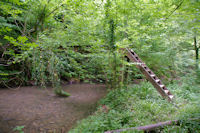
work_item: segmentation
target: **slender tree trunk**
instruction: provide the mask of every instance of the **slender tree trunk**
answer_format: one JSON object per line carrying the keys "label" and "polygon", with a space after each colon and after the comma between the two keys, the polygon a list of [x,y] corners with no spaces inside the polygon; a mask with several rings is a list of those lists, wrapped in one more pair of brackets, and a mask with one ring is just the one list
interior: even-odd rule
{"label": "slender tree trunk", "polygon": [[108,30],[106,40],[108,41],[108,45],[109,53],[113,56],[111,56],[112,58],[110,64],[111,62],[110,66],[111,64],[111,70],[112,72],[110,76],[110,80],[111,88],[117,88],[118,84],[119,84],[118,82],[119,78],[118,80],[117,65],[117,56],[115,42],[115,22],[113,18],[114,17],[110,15],[111,1],[112,0],[108,0],[106,1],[105,10],[105,17],[106,15],[105,19],[106,21],[105,25],[108,24]]}
{"label": "slender tree trunk", "polygon": [[194,37],[194,48],[195,52],[196,66],[196,71],[197,81],[196,79],[197,83],[200,83],[199,79],[200,77],[199,63],[199,50],[200,46],[198,46],[196,34]]}
{"label": "slender tree trunk", "polygon": [[199,49],[200,47],[198,46],[196,34],[194,37],[194,47],[195,53],[196,65],[196,69],[198,73],[199,65]]}
{"label": "slender tree trunk", "polygon": [[114,21],[112,18],[109,23],[110,25],[110,30],[109,28],[110,32],[110,37],[109,35],[110,43],[110,49],[114,59],[113,62],[112,67],[113,65],[113,75],[112,76],[113,80],[112,84],[112,88],[116,88],[117,86],[117,56],[115,50],[115,26]]}
{"label": "slender tree trunk", "polygon": [[[125,30],[126,29],[123,34],[123,38],[129,39],[128,38],[127,30],[128,22],[128,18],[126,14],[126,12],[127,0],[124,0],[124,14],[123,21]],[[123,66],[122,75],[121,75],[123,78],[122,83],[123,85],[128,84],[128,79],[129,73],[128,75],[129,67],[128,66],[123,64]],[[129,58],[125,57],[123,58],[124,60],[129,62]]]}
{"label": "slender tree trunk", "polygon": [[197,38],[198,37],[194,36],[194,43],[195,51],[195,55],[197,62],[199,59],[199,46],[197,46]]}

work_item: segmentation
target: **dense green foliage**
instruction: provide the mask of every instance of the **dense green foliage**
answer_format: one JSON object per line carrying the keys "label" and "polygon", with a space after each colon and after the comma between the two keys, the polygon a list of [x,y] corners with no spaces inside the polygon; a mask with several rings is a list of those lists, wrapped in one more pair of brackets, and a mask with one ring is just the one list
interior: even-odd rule
{"label": "dense green foliage", "polygon": [[[122,75],[127,69],[134,72],[136,77],[141,77],[138,72],[131,68],[127,68],[128,64],[124,62],[119,52],[119,48],[124,47],[131,47],[139,54],[156,73],[168,80],[176,79],[178,73],[184,73],[189,68],[194,67],[195,63],[191,55],[195,50],[198,56],[199,45],[198,47],[199,23],[199,1],[193,0],[189,2],[171,0],[165,1],[131,1],[127,0],[123,1],[118,0],[114,1],[109,0],[107,1],[69,1],[39,0],[35,1],[29,0],[25,1],[15,0],[5,0],[1,2],[0,19],[1,23],[0,28],[0,34],[1,38],[0,43],[1,64],[0,68],[1,80],[1,85],[8,86],[34,83],[44,86],[50,82],[55,86],[59,86],[60,79],[71,80],[87,80],[106,81],[112,89],[120,86],[126,82]],[[193,45],[193,40],[194,36],[197,42],[195,49]],[[133,75],[130,71],[128,75]]]}
{"label": "dense green foliage", "polygon": [[[110,108],[108,113],[100,112],[81,123],[74,131],[79,130],[87,132],[95,132],[142,125],[170,119],[180,119],[183,112],[183,117],[188,112],[199,110],[194,108],[199,102],[198,96],[199,92],[198,87],[200,75],[199,61],[200,9],[200,0],[93,0],[0,0],[0,87],[5,87],[9,88],[24,85],[39,85],[44,86],[51,85],[55,88],[59,88],[62,81],[75,82],[98,82],[105,83],[109,89],[117,89],[110,92],[107,98],[101,102]],[[119,50],[126,47],[132,48],[157,75],[163,79],[164,83],[171,85],[171,91],[176,94],[177,99],[176,103],[179,109],[172,105],[160,99],[151,85],[144,83],[141,85],[131,86],[125,89],[134,79],[140,79],[145,77],[131,64],[125,60],[123,53]],[[192,75],[189,79],[181,81],[181,87],[178,82],[186,75]],[[55,92],[62,92],[61,89]],[[147,119],[146,116],[152,116]],[[91,128],[85,128],[90,125]]]}
{"label": "dense green foliage", "polygon": [[[110,0],[106,1],[69,1],[39,0],[35,1],[29,0],[25,1],[15,0],[6,0],[1,1],[0,14],[0,34],[1,38],[0,43],[0,59],[1,85],[6,86],[35,83],[44,86],[50,82],[55,86],[59,86],[60,79],[69,80],[79,80],[106,81],[112,89],[120,86],[127,82],[121,74],[126,73],[126,69],[134,73],[129,72],[130,76],[134,75],[141,78],[141,75],[134,69],[124,62],[119,52],[119,48],[124,47],[132,47],[152,69],[159,75],[164,77],[166,81],[170,81],[174,78],[176,78],[178,73],[182,74],[188,71],[187,68],[195,67],[195,62],[191,56],[195,51],[197,58],[199,48],[198,44],[199,28],[199,1],[178,1],[174,0],[162,1],[131,1],[127,0],[123,1],[118,0],[114,1]],[[197,42],[195,49],[193,42],[194,36]]]}
{"label": "dense green foliage", "polygon": [[[199,105],[200,101],[199,96],[200,98],[200,92],[197,85],[192,81],[190,76],[188,74],[189,78],[184,78],[177,82],[173,84],[169,85],[169,88],[173,89],[172,93],[176,96],[176,100],[170,104],[165,100],[164,100],[158,95],[153,87],[150,83],[144,82],[139,85],[131,85],[127,88],[114,90],[109,92],[106,98],[100,101],[100,105],[96,113],[86,119],[85,119],[78,123],[77,127],[70,131],[70,133],[76,133],[80,132],[85,133],[96,133],[103,132],[116,129],[121,129],[125,128],[142,126],[156,123],[169,120],[182,120],[183,122],[180,126],[170,126],[165,129],[161,130],[161,132],[176,132],[187,133],[188,131],[192,132],[196,132],[200,130],[199,121],[196,123],[188,119],[195,118],[199,118],[200,113],[200,109]],[[187,126],[184,122],[184,120],[187,124]],[[133,130],[129,132],[134,132]]]}

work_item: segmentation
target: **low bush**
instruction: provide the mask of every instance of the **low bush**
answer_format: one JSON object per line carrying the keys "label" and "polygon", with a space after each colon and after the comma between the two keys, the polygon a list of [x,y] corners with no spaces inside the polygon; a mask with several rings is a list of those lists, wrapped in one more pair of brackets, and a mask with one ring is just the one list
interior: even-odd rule
{"label": "low bush", "polygon": [[200,92],[197,88],[198,86],[194,84],[192,87],[188,79],[183,79],[175,83],[168,86],[168,87],[175,96],[173,103],[170,103],[166,100],[162,99],[151,84],[147,82],[144,82],[139,85],[131,85],[127,88],[123,88],[110,91],[105,99],[100,101],[100,105],[97,110],[95,114],[79,122],[75,128],[70,131],[70,133],[82,132],[83,133],[94,133],[104,132],[110,130],[133,127],[142,126],[156,123],[169,120],[183,120],[183,123],[179,126],[173,126],[167,127],[161,131],[165,132],[170,131],[175,132],[181,129],[181,131],[186,132],[191,129],[194,131],[199,130],[199,125],[191,122],[192,126],[188,127],[188,120],[184,125],[184,120],[191,118],[195,118],[200,116],[200,107],[198,106],[200,102],[199,96]]}

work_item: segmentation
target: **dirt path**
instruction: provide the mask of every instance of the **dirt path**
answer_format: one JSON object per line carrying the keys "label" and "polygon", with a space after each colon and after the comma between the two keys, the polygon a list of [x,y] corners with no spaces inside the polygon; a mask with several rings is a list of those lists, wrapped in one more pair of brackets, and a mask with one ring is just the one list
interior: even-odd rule
{"label": "dirt path", "polygon": [[13,127],[25,125],[24,129],[25,133],[66,133],[72,126],[76,124],[77,120],[83,119],[95,111],[97,101],[102,98],[106,94],[106,90],[104,85],[79,84],[69,85],[63,86],[63,89],[71,94],[71,96],[67,98],[60,98],[55,96],[51,87],[46,90],[36,87],[23,87],[17,90],[6,90],[0,89],[0,133],[7,133],[12,132]]}

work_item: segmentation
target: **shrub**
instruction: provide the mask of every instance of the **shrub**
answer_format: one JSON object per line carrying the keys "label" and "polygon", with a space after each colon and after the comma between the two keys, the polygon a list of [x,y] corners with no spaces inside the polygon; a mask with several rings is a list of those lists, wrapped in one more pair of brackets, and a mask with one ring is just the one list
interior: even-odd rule
{"label": "shrub", "polygon": [[[91,132],[104,132],[110,130],[125,128],[141,126],[147,125],[169,120],[183,120],[183,122],[180,126],[170,126],[169,131],[176,131],[176,129],[180,129],[184,127],[186,132],[191,128],[195,128],[191,131],[199,130],[198,124],[190,123],[184,121],[190,118],[199,117],[200,113],[199,110],[199,106],[198,106],[200,102],[198,97],[200,92],[195,89],[198,85],[193,84],[192,88],[186,81],[185,84],[179,85],[179,83],[170,84],[169,87],[172,92],[177,98],[173,101],[175,103],[170,103],[166,100],[161,98],[151,84],[147,82],[144,82],[139,85],[131,85],[127,88],[123,88],[110,91],[107,95],[106,98],[100,101],[100,105],[97,110],[95,114],[79,122],[75,128],[70,131],[70,133],[81,132],[86,133]],[[185,90],[189,90],[189,94],[185,97]],[[183,79],[181,81],[183,82],[187,79]],[[107,109],[106,111],[104,110],[105,106]],[[163,131],[167,131],[167,128],[163,130]]]}

